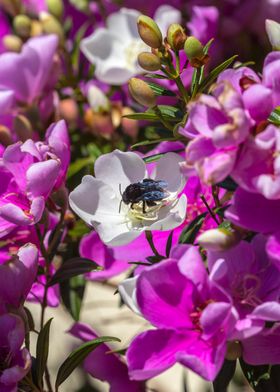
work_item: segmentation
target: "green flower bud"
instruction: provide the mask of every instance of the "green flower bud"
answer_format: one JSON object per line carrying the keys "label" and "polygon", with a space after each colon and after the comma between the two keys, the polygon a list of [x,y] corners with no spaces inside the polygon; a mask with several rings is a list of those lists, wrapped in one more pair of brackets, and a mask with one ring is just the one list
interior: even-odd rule
{"label": "green flower bud", "polygon": [[130,93],[135,100],[143,106],[152,107],[156,105],[156,97],[153,91],[147,83],[140,79],[136,78],[131,78],[129,82],[129,89]]}
{"label": "green flower bud", "polygon": [[174,23],[169,26],[167,33],[167,41],[173,50],[178,51],[184,48],[184,45],[187,38],[187,36],[185,33],[184,29],[181,25]]}
{"label": "green flower bud", "polygon": [[5,47],[8,51],[16,52],[20,52],[23,43],[22,41],[18,36],[14,35],[5,35],[3,39],[3,43]]}
{"label": "green flower bud", "polygon": [[146,44],[152,48],[160,48],[162,45],[162,34],[158,26],[154,20],[147,16],[143,15],[142,15],[138,18],[137,25],[139,34],[141,38]]}
{"label": "green flower bud", "polygon": [[203,46],[200,41],[196,38],[192,36],[189,36],[185,42],[184,46],[184,50],[189,60],[191,65],[194,67],[200,67],[206,63],[208,59],[208,55],[205,55],[203,51]]}
{"label": "green flower bud", "polygon": [[60,23],[54,16],[47,13],[42,13],[40,16],[40,18],[42,26],[44,33],[49,34],[56,34],[59,38],[60,42],[63,42],[64,40],[64,34],[63,29]]}
{"label": "green flower bud", "polygon": [[23,142],[27,140],[32,138],[32,126],[28,118],[23,115],[18,115],[14,118],[13,125],[13,129],[16,134],[19,137],[17,138]]}
{"label": "green flower bud", "polygon": [[64,5],[62,0],[47,0],[47,5],[49,13],[55,16],[55,17],[59,19],[62,17],[64,10]]}
{"label": "green flower bud", "polygon": [[20,37],[27,38],[30,36],[31,28],[31,20],[28,16],[21,14],[15,17],[13,21],[13,26],[15,30],[15,31]]}
{"label": "green flower bud", "polygon": [[13,141],[12,136],[10,131],[6,126],[2,125],[0,125],[0,143],[4,145],[5,146],[7,146],[13,143]]}
{"label": "green flower bud", "polygon": [[161,66],[161,62],[159,58],[159,57],[152,53],[148,52],[143,52],[138,55],[138,62],[140,66],[144,69],[148,71],[155,71],[159,70]]}

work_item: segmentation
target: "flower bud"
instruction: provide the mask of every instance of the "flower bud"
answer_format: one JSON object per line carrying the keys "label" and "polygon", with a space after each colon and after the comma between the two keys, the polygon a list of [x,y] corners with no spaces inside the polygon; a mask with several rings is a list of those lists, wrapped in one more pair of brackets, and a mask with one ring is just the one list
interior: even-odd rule
{"label": "flower bud", "polygon": [[21,140],[23,142],[27,140],[28,139],[32,138],[32,127],[30,121],[23,115],[17,115],[14,119],[13,125],[13,129],[14,131],[17,135],[20,141]]}
{"label": "flower bud", "polygon": [[40,19],[43,29],[43,31],[47,34],[56,34],[59,38],[60,42],[63,42],[64,38],[64,34],[63,29],[60,23],[54,16],[49,14],[43,11],[40,15]]}
{"label": "flower bud", "polygon": [[106,113],[98,113],[94,112],[89,108],[85,113],[84,118],[85,123],[89,127],[89,131],[93,134],[98,135],[100,135],[108,139],[110,139],[111,135],[113,134],[115,129],[113,124],[112,121],[111,115]]}
{"label": "flower bud", "polygon": [[242,347],[240,342],[238,341],[231,341],[227,343],[227,346],[226,359],[232,361],[237,359],[241,357],[242,355]]}
{"label": "flower bud", "polygon": [[213,251],[223,251],[230,248],[234,246],[241,240],[241,236],[239,232],[233,231],[223,228],[219,228],[215,229],[211,229],[204,232],[198,236],[197,241],[201,246],[208,250]]}
{"label": "flower bud", "polygon": [[36,20],[33,20],[31,26],[31,37],[33,37],[37,36],[42,35],[43,31],[43,27],[40,21]]}
{"label": "flower bud", "polygon": [[59,102],[59,112],[60,116],[68,122],[68,123],[73,124],[76,122],[79,117],[79,111],[78,106],[75,100],[71,98],[65,98]]}
{"label": "flower bud", "polygon": [[49,13],[55,16],[55,17],[59,19],[62,17],[64,10],[64,5],[62,0],[47,0],[47,5]]}
{"label": "flower bud", "polygon": [[266,31],[270,42],[272,46],[273,50],[280,50],[280,24],[275,21],[268,19],[266,19],[265,24]]}
{"label": "flower bud", "polygon": [[130,93],[135,100],[143,106],[152,107],[156,105],[156,97],[153,91],[147,83],[140,79],[136,78],[131,78],[129,82],[129,89]]}
{"label": "flower bud", "polygon": [[138,55],[138,62],[141,67],[145,70],[150,71],[155,71],[159,70],[161,66],[161,62],[159,58],[159,57],[152,53],[148,52],[143,52]]}
{"label": "flower bud", "polygon": [[206,63],[209,57],[209,56],[204,54],[203,47],[203,46],[200,41],[196,38],[192,36],[189,36],[185,42],[184,46],[184,50],[190,62],[190,64],[194,67],[200,67]]}
{"label": "flower bud", "polygon": [[13,21],[13,26],[15,30],[15,31],[19,36],[23,38],[27,38],[30,36],[31,28],[31,20],[28,16],[21,14],[15,17]]}
{"label": "flower bud", "polygon": [[6,126],[2,125],[0,125],[0,144],[7,146],[13,143],[12,136],[10,131]]}
{"label": "flower bud", "polygon": [[141,38],[146,44],[152,48],[160,48],[162,45],[162,34],[158,26],[154,20],[147,16],[143,15],[142,15],[138,18],[137,25],[139,34]]}
{"label": "flower bud", "polygon": [[184,29],[181,25],[174,23],[169,26],[167,33],[167,41],[173,50],[178,51],[184,48],[184,45],[187,38],[187,36],[185,33]]}
{"label": "flower bud", "polygon": [[21,39],[18,36],[14,35],[5,35],[3,39],[3,43],[5,47],[8,51],[17,52],[18,54],[21,50],[22,45],[23,43]]}

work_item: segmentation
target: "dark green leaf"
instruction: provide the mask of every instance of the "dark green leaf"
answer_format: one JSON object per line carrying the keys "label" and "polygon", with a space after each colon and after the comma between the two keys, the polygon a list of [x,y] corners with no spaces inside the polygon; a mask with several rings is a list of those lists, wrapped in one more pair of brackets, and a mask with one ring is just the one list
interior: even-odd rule
{"label": "dark green leaf", "polygon": [[243,372],[246,378],[255,392],[279,392],[279,388],[280,384],[279,379],[279,371],[280,367],[279,365],[273,366],[265,365],[257,366],[249,365],[241,358],[239,361]]}
{"label": "dark green leaf", "polygon": [[48,320],[48,321],[44,326],[40,332],[38,336],[36,348],[36,370],[37,380],[38,386],[42,388],[43,384],[43,376],[46,368],[49,350],[49,338],[50,326],[53,319],[52,318]]}
{"label": "dark green leaf", "polygon": [[85,289],[86,281],[81,274],[79,275],[60,283],[60,291],[63,303],[67,310],[75,321],[79,321],[80,313]]}
{"label": "dark green leaf", "polygon": [[220,73],[230,66],[233,61],[239,56],[237,55],[235,55],[233,56],[212,70],[207,77],[203,80],[198,89],[198,92],[202,92],[208,88],[216,79]]}
{"label": "dark green leaf", "polygon": [[225,178],[226,179],[216,184],[218,186],[222,188],[230,191],[234,191],[236,190],[238,186],[234,180],[229,176]]}
{"label": "dark green leaf", "polygon": [[270,115],[268,119],[270,122],[276,125],[280,126],[280,106],[279,106],[274,109],[274,110]]}
{"label": "dark green leaf", "polygon": [[79,366],[89,354],[101,344],[113,341],[117,342],[121,341],[117,338],[108,336],[104,336],[85,343],[71,353],[64,362],[63,362],[58,371],[55,385],[56,391],[58,391],[58,387],[68,378],[75,368]]}
{"label": "dark green leaf", "polygon": [[145,146],[148,145],[160,143],[164,141],[175,141],[179,140],[173,137],[169,137],[167,138],[158,139],[152,140],[146,140],[135,144],[131,146],[131,149],[133,149],[137,148],[141,146]]}
{"label": "dark green leaf", "polygon": [[167,79],[169,78],[165,75],[152,73],[147,73],[143,76],[150,78],[157,79]]}
{"label": "dark green leaf", "polygon": [[236,363],[235,359],[234,361],[225,360],[221,370],[220,371],[215,379],[213,383],[214,392],[227,392],[227,390],[228,386],[234,375],[236,367]]}
{"label": "dark green leaf", "polygon": [[179,239],[179,243],[187,244],[189,243],[193,243],[197,234],[202,226],[202,225],[207,214],[207,212],[204,213],[199,215],[182,231],[182,232]]}
{"label": "dark green leaf", "polygon": [[[157,108],[160,112],[163,117],[169,121],[176,120],[176,121],[180,121],[182,118],[184,114],[181,110],[176,107],[175,107],[168,105],[158,105]],[[146,112],[150,112],[154,110],[153,109],[150,109]]]}
{"label": "dark green leaf", "polygon": [[86,166],[91,165],[93,164],[95,160],[91,157],[84,157],[86,158],[82,158],[78,159],[72,163],[70,165],[67,173],[67,177],[68,179],[72,177],[72,176],[76,174],[80,171]]}
{"label": "dark green leaf", "polygon": [[147,83],[153,91],[155,95],[160,96],[176,96],[176,94],[172,91],[156,83],[151,82],[147,82]]}
{"label": "dark green leaf", "polygon": [[172,245],[173,233],[175,232],[172,230],[169,235],[166,243],[166,255],[167,259],[169,257]]}
{"label": "dark green leaf", "polygon": [[93,261],[89,259],[77,257],[76,258],[70,259],[64,262],[61,266],[56,272],[51,279],[49,283],[49,286],[62,282],[71,278],[91,271],[94,270],[98,271],[102,269],[102,267],[101,267]]}
{"label": "dark green leaf", "polygon": [[143,159],[145,163],[151,163],[157,161],[163,156],[164,156],[164,153],[158,153],[160,154],[156,154],[143,158]]}
{"label": "dark green leaf", "polygon": [[34,331],[35,327],[34,319],[33,318],[32,314],[28,308],[26,307],[24,307],[24,310],[27,318],[28,326],[29,331]]}

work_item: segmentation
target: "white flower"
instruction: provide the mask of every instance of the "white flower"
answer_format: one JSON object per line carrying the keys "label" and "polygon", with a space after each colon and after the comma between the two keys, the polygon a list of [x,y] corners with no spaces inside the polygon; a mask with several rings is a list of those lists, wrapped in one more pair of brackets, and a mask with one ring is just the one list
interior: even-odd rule
{"label": "white flower", "polygon": [[136,297],[136,285],[138,277],[139,276],[134,276],[134,277],[123,280],[123,282],[118,285],[118,291],[124,303],[135,313],[140,316],[142,316],[141,312],[138,305]]}
{"label": "white flower", "polygon": [[268,19],[266,19],[265,24],[267,34],[270,42],[272,46],[273,50],[280,50],[280,24],[275,21]]}
{"label": "white flower", "polygon": [[178,197],[184,185],[184,178],[181,173],[179,164],[183,159],[178,155],[171,152],[166,154],[158,161],[155,169],[150,178],[156,181],[162,181],[166,183],[160,199],[151,203],[139,200],[133,204],[124,202],[124,193],[129,185],[138,183],[147,177],[145,162],[135,153],[116,150],[111,153],[102,155],[95,161],[95,177],[88,175],[82,178],[82,182],[69,196],[71,208],[88,224],[94,227],[104,243],[113,246],[124,245],[135,239],[145,230],[171,230],[180,225],[185,220],[187,200],[185,195]]}
{"label": "white flower", "polygon": [[[132,9],[123,8],[117,12],[109,15],[106,22],[107,27],[97,28],[92,35],[83,39],[80,46],[81,50],[90,62],[96,65],[95,74],[96,78],[103,82],[114,85],[121,85],[125,83],[132,77],[144,71],[139,67],[137,59],[140,53],[151,49],[140,39],[137,28],[137,20],[140,15],[139,11]],[[170,5],[166,5],[158,8],[155,14],[155,19],[164,34],[171,23],[179,23],[181,18],[180,12]]]}
{"label": "white flower", "polygon": [[95,112],[100,112],[109,111],[110,109],[110,102],[106,95],[104,94],[102,90],[97,87],[93,85],[91,85],[88,90],[87,96],[89,104],[91,108]]}

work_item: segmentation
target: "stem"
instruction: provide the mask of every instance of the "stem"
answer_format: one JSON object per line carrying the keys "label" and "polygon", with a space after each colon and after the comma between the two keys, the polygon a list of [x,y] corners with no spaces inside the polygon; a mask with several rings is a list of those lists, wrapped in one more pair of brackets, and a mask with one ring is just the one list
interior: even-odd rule
{"label": "stem", "polygon": [[160,256],[160,255],[157,250],[154,244],[152,234],[151,232],[146,230],[145,233],[146,238],[155,256]]}
{"label": "stem", "polygon": [[187,92],[183,84],[180,76],[177,76],[174,80],[178,88],[179,92],[180,92],[185,103],[188,103],[189,99],[188,93]]}
{"label": "stem", "polygon": [[212,187],[212,194],[215,204],[215,208],[217,208],[221,207],[221,205],[218,194],[218,187],[214,185]]}
{"label": "stem", "polygon": [[201,200],[202,200],[211,216],[219,227],[220,223],[217,218],[215,214],[210,207],[207,202],[204,196],[205,195],[200,195]]}
{"label": "stem", "polygon": [[53,392],[52,386],[51,383],[49,371],[46,365],[45,372],[45,378],[47,386],[49,390],[48,392]]}

